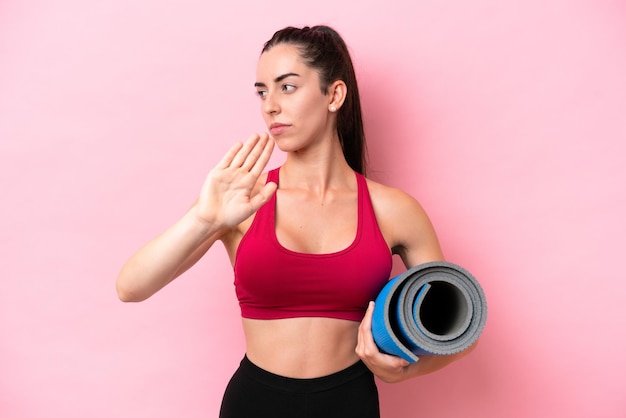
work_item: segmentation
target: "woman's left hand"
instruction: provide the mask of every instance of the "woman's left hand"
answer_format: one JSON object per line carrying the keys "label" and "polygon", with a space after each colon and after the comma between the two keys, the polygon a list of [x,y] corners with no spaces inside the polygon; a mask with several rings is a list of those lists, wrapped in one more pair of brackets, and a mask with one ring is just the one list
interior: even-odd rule
{"label": "woman's left hand", "polygon": [[357,354],[373,373],[382,380],[389,383],[398,382],[410,378],[434,372],[469,354],[476,347],[477,341],[470,347],[458,353],[449,355],[421,355],[418,362],[411,363],[401,358],[380,352],[374,340],[371,330],[374,307],[374,302],[370,302],[364,318],[359,326],[357,346],[355,350]]}
{"label": "woman's left hand", "polygon": [[358,330],[358,338],[357,345],[355,350],[357,354],[372,372],[382,380],[389,383],[396,382],[409,378],[411,375],[410,370],[415,363],[411,363],[401,358],[380,352],[375,342],[371,331],[374,306],[374,302],[370,302],[367,310]]}

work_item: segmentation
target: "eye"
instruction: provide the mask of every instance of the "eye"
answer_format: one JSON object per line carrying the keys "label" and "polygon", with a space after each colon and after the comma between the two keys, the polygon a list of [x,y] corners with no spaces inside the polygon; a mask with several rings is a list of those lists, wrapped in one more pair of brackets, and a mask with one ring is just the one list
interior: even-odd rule
{"label": "eye", "polygon": [[289,93],[295,91],[296,87],[296,86],[289,84],[285,84],[283,85],[282,86],[282,91],[285,92]]}
{"label": "eye", "polygon": [[267,95],[267,91],[265,90],[257,90],[256,94],[262,99],[264,99]]}

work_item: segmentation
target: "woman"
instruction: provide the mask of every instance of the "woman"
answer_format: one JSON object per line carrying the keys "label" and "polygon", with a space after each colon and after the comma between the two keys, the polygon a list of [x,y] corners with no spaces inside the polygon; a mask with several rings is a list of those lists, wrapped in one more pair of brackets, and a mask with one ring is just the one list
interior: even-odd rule
{"label": "woman", "polygon": [[[435,371],[464,354],[452,356],[423,356],[416,364],[379,352],[371,336],[372,301],[391,275],[391,254],[398,254],[407,267],[443,258],[434,229],[420,205],[409,195],[365,178],[365,144],[357,83],[347,47],[339,35],[327,26],[279,30],[265,45],[258,62],[256,86],[269,134],[252,135],[245,143],[234,145],[207,177],[197,201],[181,219],[131,257],[121,271],[117,280],[118,295],[124,302],[145,300],[196,263],[218,239],[224,244],[234,268],[236,292],[240,303],[247,353],[224,394],[221,417],[269,416],[274,417],[379,417],[378,397],[373,375],[389,383]],[[275,144],[287,155],[282,167],[263,173]]]}

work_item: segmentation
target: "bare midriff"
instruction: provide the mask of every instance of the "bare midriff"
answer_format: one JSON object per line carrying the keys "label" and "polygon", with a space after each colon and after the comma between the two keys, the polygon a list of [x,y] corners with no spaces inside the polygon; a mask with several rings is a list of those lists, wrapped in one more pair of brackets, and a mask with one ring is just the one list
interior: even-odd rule
{"label": "bare midriff", "polygon": [[261,320],[242,318],[243,328],[246,340],[246,353],[251,362],[272,373],[291,378],[314,378],[328,375],[344,369],[356,363],[359,359],[355,352],[359,322],[354,321],[317,317],[299,317],[295,318],[268,320]]}

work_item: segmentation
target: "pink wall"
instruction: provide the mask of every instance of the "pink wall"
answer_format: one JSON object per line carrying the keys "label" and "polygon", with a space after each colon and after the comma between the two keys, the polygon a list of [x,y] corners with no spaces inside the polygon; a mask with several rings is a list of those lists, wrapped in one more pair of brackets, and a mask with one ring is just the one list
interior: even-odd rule
{"label": "pink wall", "polygon": [[[369,133],[373,177],[409,191],[424,204],[436,225],[448,259],[464,265],[481,280],[489,300],[489,320],[478,349],[471,356],[438,373],[396,385],[380,385],[384,417],[625,417],[626,287],[623,269],[626,202],[626,9],[622,2],[605,0],[457,1],[318,1],[295,7],[293,2],[230,1],[226,2],[115,0],[105,2],[4,0],[0,5],[0,216],[1,224],[0,339],[0,415],[4,418],[76,417],[216,417],[223,388],[244,352],[230,266],[221,247],[215,249],[183,278],[143,304],[124,304],[117,301],[113,281],[123,261],[141,244],[177,218],[193,200],[206,172],[231,143],[263,128],[252,86],[259,47],[275,30],[288,24],[329,23],[341,31],[351,46],[357,63]],[[281,164],[278,153],[271,165]]]}

